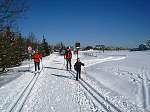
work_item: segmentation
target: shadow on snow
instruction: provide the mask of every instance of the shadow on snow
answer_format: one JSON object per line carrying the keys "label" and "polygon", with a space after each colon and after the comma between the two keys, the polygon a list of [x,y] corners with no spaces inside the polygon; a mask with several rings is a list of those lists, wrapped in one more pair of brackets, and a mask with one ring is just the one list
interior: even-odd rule
{"label": "shadow on snow", "polygon": [[43,68],[54,69],[59,70],[68,71],[66,69],[62,69],[53,67],[45,67]]}
{"label": "shadow on snow", "polygon": [[75,78],[73,77],[61,75],[53,74],[51,74],[51,75],[62,78],[70,79],[75,80]]}

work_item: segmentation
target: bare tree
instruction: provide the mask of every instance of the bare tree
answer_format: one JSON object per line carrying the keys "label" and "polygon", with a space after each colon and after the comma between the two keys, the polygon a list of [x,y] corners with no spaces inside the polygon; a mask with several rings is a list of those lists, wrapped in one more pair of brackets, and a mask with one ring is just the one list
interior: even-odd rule
{"label": "bare tree", "polygon": [[24,13],[25,12],[28,10],[30,5],[29,6],[29,2],[26,1],[28,0],[0,0],[0,31],[1,31],[7,27],[9,26],[10,28],[16,21],[16,20],[20,18]]}

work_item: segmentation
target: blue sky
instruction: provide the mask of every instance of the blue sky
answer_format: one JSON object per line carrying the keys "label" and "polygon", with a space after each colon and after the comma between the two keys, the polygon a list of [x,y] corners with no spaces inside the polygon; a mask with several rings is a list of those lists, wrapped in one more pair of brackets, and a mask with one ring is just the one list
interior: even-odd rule
{"label": "blue sky", "polygon": [[61,41],[68,45],[74,45],[75,42],[80,41],[82,46],[91,45],[101,44],[117,46],[130,47],[136,47],[140,43],[145,42],[150,36],[150,0],[42,0],[36,1],[38,0],[32,0],[32,5],[30,10],[26,14],[26,18],[19,21],[19,25],[21,32],[26,36],[29,32],[33,32],[40,41],[44,33],[46,40],[50,43],[56,43]]}

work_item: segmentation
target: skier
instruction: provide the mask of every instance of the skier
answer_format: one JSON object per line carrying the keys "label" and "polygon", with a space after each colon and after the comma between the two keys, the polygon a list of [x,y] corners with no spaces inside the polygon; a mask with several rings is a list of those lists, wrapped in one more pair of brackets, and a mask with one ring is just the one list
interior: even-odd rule
{"label": "skier", "polygon": [[35,72],[37,71],[37,67],[39,72],[40,68],[40,61],[42,58],[42,57],[38,52],[38,51],[37,49],[34,55],[33,53],[32,59],[34,59],[35,68]]}
{"label": "skier", "polygon": [[[70,67],[70,71],[72,66],[71,63],[72,55],[71,50],[68,46],[67,49],[65,53],[64,54],[64,60],[65,58],[67,63],[66,64],[67,71],[68,70],[68,66]],[[68,64],[69,64],[70,65],[68,65]]]}
{"label": "skier", "polygon": [[77,60],[74,66],[74,68],[77,72],[76,79],[78,82],[78,79],[81,79],[81,65],[84,66],[84,63],[81,62],[79,58],[77,58]]}

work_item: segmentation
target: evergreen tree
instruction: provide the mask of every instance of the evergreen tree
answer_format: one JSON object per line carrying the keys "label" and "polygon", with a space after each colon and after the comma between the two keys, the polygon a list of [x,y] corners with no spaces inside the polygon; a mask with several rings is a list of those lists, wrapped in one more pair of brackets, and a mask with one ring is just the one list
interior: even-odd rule
{"label": "evergreen tree", "polygon": [[19,54],[17,47],[19,46],[16,46],[15,41],[14,33],[11,32],[9,26],[6,30],[0,33],[0,69],[1,67],[4,72],[5,68],[12,67],[14,65],[18,65],[19,63],[18,56],[18,52]]}
{"label": "evergreen tree", "polygon": [[15,47],[15,51],[16,55],[14,55],[18,57],[18,61],[21,62],[21,61],[26,60],[24,59],[28,57],[26,56],[25,58],[26,52],[27,54],[27,49],[26,45],[25,40],[21,35],[19,32],[19,35],[16,35],[14,47]]}
{"label": "evergreen tree", "polygon": [[43,56],[47,56],[50,55],[50,51],[48,43],[47,44],[45,37],[44,39],[44,35],[43,38],[40,48],[40,50]]}
{"label": "evergreen tree", "polygon": [[16,66],[20,64],[20,62],[28,58],[29,58],[27,52],[27,48],[29,45],[35,48],[38,48],[36,47],[40,45],[35,41],[35,38],[32,38],[30,37],[26,39],[22,37],[20,33],[15,33],[11,31],[9,27],[8,27],[2,32],[0,32],[0,69],[1,67],[3,72],[5,69],[6,68]]}

